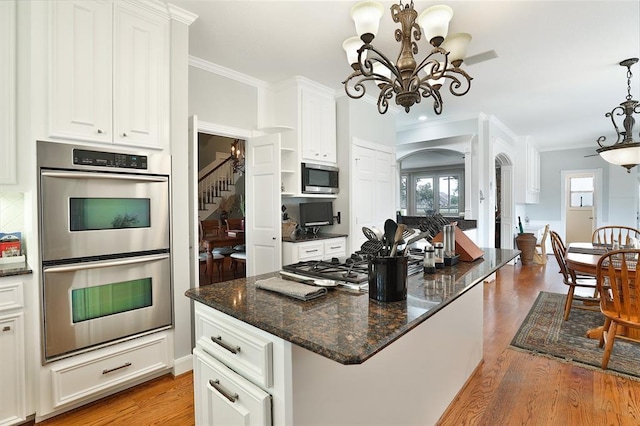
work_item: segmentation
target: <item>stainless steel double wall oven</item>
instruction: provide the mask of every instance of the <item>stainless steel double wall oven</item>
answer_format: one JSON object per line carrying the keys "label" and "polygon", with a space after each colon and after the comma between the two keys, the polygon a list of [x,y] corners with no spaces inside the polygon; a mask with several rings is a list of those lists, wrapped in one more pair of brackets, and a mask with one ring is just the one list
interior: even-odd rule
{"label": "stainless steel double wall oven", "polygon": [[170,155],[127,149],[116,149],[45,142],[38,142],[40,248],[42,265],[42,291],[43,363],[153,331],[172,327],[172,304],[170,242]]}

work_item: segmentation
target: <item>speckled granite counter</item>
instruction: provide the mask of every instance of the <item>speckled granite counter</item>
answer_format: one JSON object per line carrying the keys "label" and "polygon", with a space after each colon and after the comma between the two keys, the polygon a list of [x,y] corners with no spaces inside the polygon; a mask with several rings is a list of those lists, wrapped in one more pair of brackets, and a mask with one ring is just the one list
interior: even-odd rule
{"label": "speckled granite counter", "polygon": [[283,237],[282,240],[284,242],[289,242],[296,243],[312,241],[328,239],[334,238],[347,237],[347,234],[335,234],[323,233],[319,233],[315,235],[311,234],[305,234],[297,235],[295,239],[286,237]]}
{"label": "speckled granite counter", "polygon": [[455,266],[439,269],[437,274],[428,276],[420,274],[408,277],[408,299],[402,302],[382,303],[370,300],[367,293],[356,293],[340,289],[331,289],[328,294],[318,299],[305,302],[255,288],[256,280],[278,275],[274,273],[219,283],[188,290],[185,294],[190,298],[306,349],[343,364],[360,364],[456,300],[460,296],[518,255],[520,251],[484,248],[484,257],[473,262],[460,262]]}
{"label": "speckled granite counter", "polygon": [[32,274],[33,272],[32,270],[26,262],[21,262],[19,263],[0,264],[0,278],[10,276]]}

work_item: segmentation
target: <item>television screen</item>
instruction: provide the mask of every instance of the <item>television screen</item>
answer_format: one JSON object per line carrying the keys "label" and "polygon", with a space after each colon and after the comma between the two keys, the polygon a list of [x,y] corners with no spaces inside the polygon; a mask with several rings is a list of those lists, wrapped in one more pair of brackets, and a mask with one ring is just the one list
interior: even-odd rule
{"label": "television screen", "polygon": [[327,202],[299,203],[299,218],[301,227],[309,227],[327,225],[333,224],[333,202]]}

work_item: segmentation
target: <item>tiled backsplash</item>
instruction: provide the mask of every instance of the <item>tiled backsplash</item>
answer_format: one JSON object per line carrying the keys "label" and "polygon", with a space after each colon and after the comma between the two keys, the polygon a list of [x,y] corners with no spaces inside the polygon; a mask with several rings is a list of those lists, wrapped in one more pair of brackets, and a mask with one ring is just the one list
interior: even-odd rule
{"label": "tiled backsplash", "polygon": [[8,192],[0,192],[0,232],[14,232],[18,231],[24,233],[24,193]]}

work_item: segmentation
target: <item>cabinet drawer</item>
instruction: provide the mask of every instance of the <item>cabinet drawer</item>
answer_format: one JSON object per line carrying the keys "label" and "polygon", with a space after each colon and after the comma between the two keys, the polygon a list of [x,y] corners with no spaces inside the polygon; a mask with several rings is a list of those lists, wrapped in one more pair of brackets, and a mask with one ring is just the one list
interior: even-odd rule
{"label": "cabinet drawer", "polygon": [[217,313],[213,310],[197,303],[195,309],[197,346],[221,361],[256,384],[268,388],[273,384],[272,364],[273,342],[256,333],[246,324],[222,314]]}
{"label": "cabinet drawer", "polygon": [[95,351],[90,357],[82,357],[80,361],[74,361],[63,360],[51,368],[54,403],[56,407],[90,396],[96,393],[127,382],[139,377],[170,367],[169,350],[166,334],[162,334],[142,337],[139,341],[132,341],[116,346]]}
{"label": "cabinet drawer", "polygon": [[339,239],[331,240],[324,242],[324,250],[325,258],[345,256],[346,250],[346,240],[342,238]]}
{"label": "cabinet drawer", "polygon": [[314,260],[319,260],[323,258],[324,252],[324,246],[323,242],[319,241],[320,242],[306,243],[298,243],[298,255],[299,261]]}
{"label": "cabinet drawer", "polygon": [[23,282],[13,282],[8,284],[4,284],[0,283],[0,312],[15,309],[23,308],[24,304],[23,295]]}
{"label": "cabinet drawer", "polygon": [[215,426],[220,425],[230,426],[238,425],[267,426],[271,424],[271,398],[269,394],[228,368],[223,364],[196,348],[194,352],[194,401],[197,425]]}

